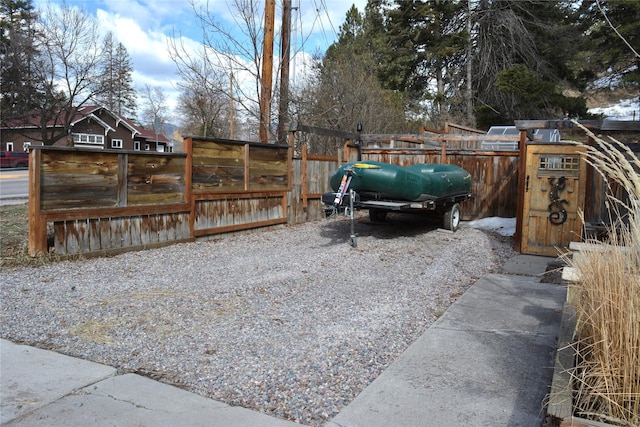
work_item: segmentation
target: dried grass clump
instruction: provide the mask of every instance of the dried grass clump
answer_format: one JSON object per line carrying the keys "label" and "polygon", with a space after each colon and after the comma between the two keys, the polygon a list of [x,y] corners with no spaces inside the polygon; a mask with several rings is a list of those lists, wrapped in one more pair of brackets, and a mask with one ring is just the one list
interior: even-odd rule
{"label": "dried grass clump", "polygon": [[572,288],[577,315],[576,340],[576,365],[571,372],[574,384],[574,415],[624,426],[640,426],[640,204],[633,201],[640,201],[640,162],[637,156],[624,145],[613,139],[609,142],[604,141],[583,128],[596,141],[597,146],[587,147],[586,160],[610,183],[614,181],[621,186],[628,197],[618,198],[609,193],[608,202],[612,220],[607,226],[609,239],[605,244],[594,242],[572,259],[568,260],[569,265],[579,272],[579,280]]}

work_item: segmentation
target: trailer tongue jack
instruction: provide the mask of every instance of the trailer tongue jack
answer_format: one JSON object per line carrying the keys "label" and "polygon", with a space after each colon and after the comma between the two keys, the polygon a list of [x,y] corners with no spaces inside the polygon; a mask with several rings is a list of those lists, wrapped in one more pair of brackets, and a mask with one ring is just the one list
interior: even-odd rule
{"label": "trailer tongue jack", "polygon": [[[345,173],[342,178],[338,192],[334,193],[326,193],[323,198],[323,202],[325,205],[325,216],[328,217],[341,211],[346,215],[350,217],[350,225],[351,233],[349,242],[352,247],[357,247],[357,240],[355,230],[354,199],[357,197],[356,192],[349,188],[353,175],[353,168],[349,168],[345,169]],[[345,195],[349,190],[349,207],[343,205]],[[326,196],[332,197],[333,199],[331,204],[329,204]]]}

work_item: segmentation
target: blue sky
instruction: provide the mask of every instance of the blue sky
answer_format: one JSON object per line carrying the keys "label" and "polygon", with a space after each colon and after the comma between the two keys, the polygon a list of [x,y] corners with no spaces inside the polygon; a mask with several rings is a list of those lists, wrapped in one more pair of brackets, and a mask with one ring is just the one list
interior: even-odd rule
{"label": "blue sky", "polygon": [[[117,40],[124,45],[133,61],[134,71],[133,78],[135,87],[140,90],[146,85],[161,87],[168,97],[169,103],[173,108],[177,95],[175,88],[177,77],[176,68],[167,51],[167,39],[180,33],[190,46],[196,46],[202,42],[199,26],[189,0],[64,0],[66,5],[79,7],[97,18],[104,33],[111,31]],[[348,9],[354,4],[362,12],[366,4],[366,0],[292,0],[292,51],[300,52],[295,60],[300,61],[319,51],[323,51],[336,40],[337,34]],[[218,21],[228,28],[233,28],[233,0],[195,0],[197,6],[203,6],[215,14]],[[33,0],[37,9],[44,9],[49,2],[60,5],[63,0]],[[276,27],[278,27],[282,8],[281,1],[276,0]],[[265,2],[259,1],[261,10]],[[280,55],[276,47],[275,56]]]}

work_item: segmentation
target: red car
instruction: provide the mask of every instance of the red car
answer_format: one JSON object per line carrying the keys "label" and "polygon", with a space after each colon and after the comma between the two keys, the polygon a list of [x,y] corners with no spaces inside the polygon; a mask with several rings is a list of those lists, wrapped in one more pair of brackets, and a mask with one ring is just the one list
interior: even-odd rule
{"label": "red car", "polygon": [[0,167],[5,168],[27,168],[29,164],[29,154],[26,152],[2,151],[0,153]]}

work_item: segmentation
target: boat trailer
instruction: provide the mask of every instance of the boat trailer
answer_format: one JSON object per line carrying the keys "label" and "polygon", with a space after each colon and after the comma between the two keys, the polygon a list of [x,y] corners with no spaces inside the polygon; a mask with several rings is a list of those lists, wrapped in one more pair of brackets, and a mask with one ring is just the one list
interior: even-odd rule
{"label": "boat trailer", "polygon": [[408,213],[423,212],[437,212],[443,214],[443,225],[445,229],[455,232],[458,228],[461,216],[459,203],[470,198],[472,194],[457,195],[434,200],[420,201],[392,200],[378,198],[377,194],[370,192],[364,192],[358,193],[349,187],[354,174],[354,168],[345,168],[344,173],[337,192],[329,192],[322,195],[325,218],[341,214],[350,218],[350,233],[349,244],[353,247],[357,247],[357,237],[355,231],[355,210],[368,210],[370,220],[376,222],[384,222],[389,211]]}

